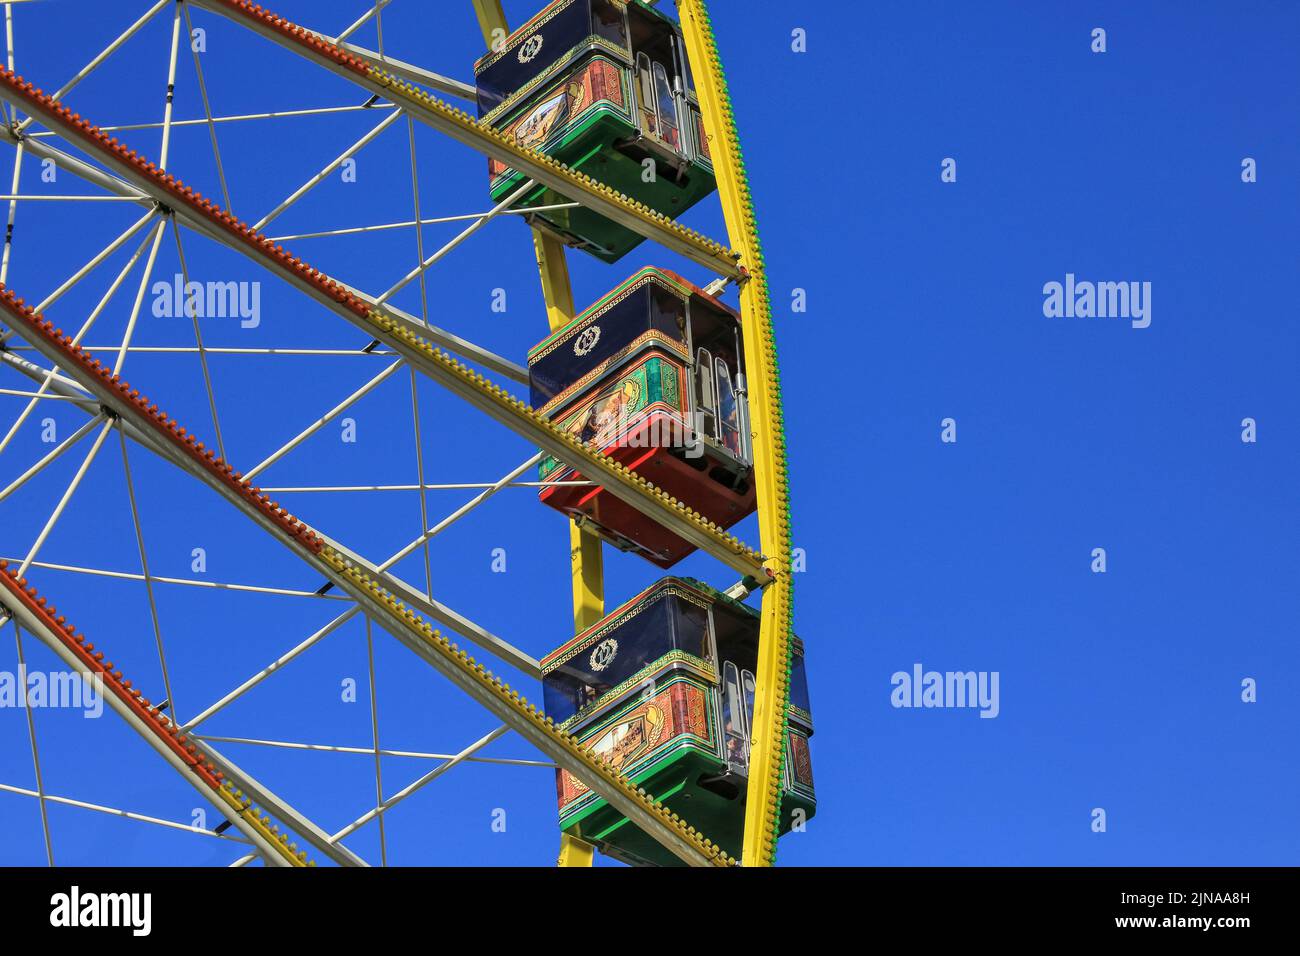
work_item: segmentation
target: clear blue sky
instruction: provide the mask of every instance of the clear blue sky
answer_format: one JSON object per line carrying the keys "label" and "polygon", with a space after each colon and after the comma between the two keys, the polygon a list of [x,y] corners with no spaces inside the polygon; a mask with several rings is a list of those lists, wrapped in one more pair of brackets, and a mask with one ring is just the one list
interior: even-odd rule
{"label": "clear blue sky", "polygon": [[[777,304],[798,545],[808,554],[796,599],[818,729],[812,749],[821,806],[807,833],[783,840],[780,860],[793,864],[1295,864],[1300,846],[1296,750],[1300,403],[1296,386],[1297,36],[1300,13],[1293,4],[756,4],[711,3],[741,125]],[[564,641],[570,625],[566,525],[525,490],[508,490],[434,542],[434,595],[537,656]],[[550,864],[556,848],[553,777],[545,770],[476,763],[453,770],[388,815],[391,863]],[[180,715],[190,717],[345,608],[340,602],[157,586],[162,635]],[[133,447],[146,544],[155,574],[192,578],[191,549],[207,550],[207,580],[315,590],[319,579],[194,482]],[[371,740],[365,630],[355,621],[211,721],[209,734],[367,747]],[[256,463],[382,368],[384,358],[212,357],[212,371],[227,448],[237,466]],[[432,321],[519,360],[546,329],[526,228],[498,220],[429,273]],[[35,715],[48,792],[184,822],[202,801],[116,720],[45,709]],[[236,213],[253,222],[380,120],[377,114],[223,124],[219,141]],[[357,444],[329,426],[264,476],[267,486],[414,482],[410,381],[403,371],[356,406]],[[356,89],[213,15],[194,11],[209,37],[202,64],[219,115],[361,103]],[[495,725],[385,634],[374,634],[382,747],[455,753]],[[207,319],[208,346],[358,348],[358,332],[232,253],[187,234],[184,250],[195,279],[263,281],[260,327]],[[30,301],[43,297],[139,215],[119,204],[26,203],[19,210],[9,282]],[[269,230],[276,235],[411,219],[407,130],[399,123],[359,156],[357,183],[330,178]],[[154,698],[162,697],[157,649],[141,585],[41,569],[31,577]],[[147,6],[51,0],[14,7],[17,70],[54,90]],[[222,744],[223,751],[332,831],[375,801],[372,758]],[[139,564],[116,439],[108,444],[40,556],[53,562],[137,572]],[[228,864],[238,846],[67,807],[49,808],[57,862]],[[493,481],[530,456],[528,444],[422,381],[419,393],[427,481]],[[100,125],[161,119],[171,19],[164,14],[69,97],[69,104]],[[391,492],[282,495],[286,505],[355,549],[381,560],[419,531],[418,497]],[[468,3],[396,3],[383,16],[387,51],[465,80],[482,44]],[[415,262],[414,234],[404,231],[287,243],[312,264],[374,293],[388,287]],[[488,208],[484,159],[422,127],[416,131],[423,215],[452,215]],[[923,667],[1000,673],[1000,714],[891,708],[891,674]],[[1042,286],[1066,277],[1152,283],[1152,324],[1044,317]],[[195,357],[137,354],[127,361],[127,378],[206,437],[212,429]],[[85,445],[0,507],[0,552],[24,554],[79,463]],[[613,266],[570,254],[576,297],[586,304],[646,263],[708,281],[702,270],[647,243]],[[44,863],[36,801],[0,791],[0,863]],[[221,195],[205,128],[176,130],[171,169],[210,196]],[[34,787],[24,715],[0,708],[0,784]],[[282,0],[275,10],[327,33],[351,23],[364,3]],[[65,329],[91,309],[129,253],[121,252],[49,313]],[[658,570],[630,556],[609,554],[606,587],[612,605],[654,580]],[[4,484],[47,450],[33,418],[0,458]],[[145,310],[137,344],[191,346],[191,325]],[[140,271],[136,268],[87,341],[119,342]],[[187,56],[178,68],[177,118],[203,116]],[[433,764],[394,756],[381,767],[389,795]],[[68,174],[49,184],[29,159],[22,192],[90,192]],[[679,567],[725,588],[735,575],[698,554]],[[712,199],[686,216],[696,229],[723,234]],[[456,508],[469,492],[430,492],[432,521]],[[371,824],[348,843],[378,863],[378,830]],[[483,755],[536,758],[526,745],[506,737]],[[122,134],[124,141],[157,157],[158,130]],[[167,279],[178,270],[169,235],[154,273]],[[6,430],[25,400],[0,395],[0,428]],[[73,408],[49,410],[63,436],[81,423]],[[28,637],[29,666],[49,670],[56,660]],[[15,669],[12,629],[0,637],[0,671]],[[458,228],[428,226],[426,253]],[[424,581],[419,557],[397,566],[408,581]],[[1258,183],[1241,182],[1242,158],[1258,161]],[[956,419],[957,443],[940,442],[940,420]],[[1258,681],[1258,703],[1240,701],[1242,679]],[[807,290],[807,313],[790,311],[791,289]],[[939,181],[943,158],[957,160],[957,182]],[[1107,30],[1107,52],[1089,51],[1094,27]],[[339,700],[344,678],[358,681],[357,703]],[[807,30],[807,53],[790,51],[793,28]],[[1244,417],[1258,422],[1258,442],[1240,441]],[[1096,547],[1107,549],[1107,573],[1089,571]],[[1106,809],[1107,833],[1091,832],[1093,808]],[[507,573],[491,572],[492,549],[505,548]],[[490,311],[496,288],[507,290],[508,312]],[[516,24],[536,5],[507,2]],[[415,285],[396,302],[419,313]],[[491,830],[494,809],[506,810],[506,833]]]}

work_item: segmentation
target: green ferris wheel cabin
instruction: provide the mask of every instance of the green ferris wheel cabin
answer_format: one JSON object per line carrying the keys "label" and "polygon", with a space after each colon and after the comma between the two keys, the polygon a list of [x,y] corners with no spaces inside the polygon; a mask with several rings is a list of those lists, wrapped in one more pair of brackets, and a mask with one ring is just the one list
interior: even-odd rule
{"label": "green ferris wheel cabin", "polygon": [[[695,579],[670,577],[659,581],[541,660],[546,715],[732,856],[738,856],[744,828],[760,621],[758,611]],[[564,832],[597,846],[607,855],[633,864],[676,865],[679,860],[566,770],[556,769],[560,824]],[[816,805],[809,745],[813,730],[801,640],[793,638],[779,832],[784,833],[812,817]]]}
{"label": "green ferris wheel cabin", "polygon": [[[645,0],[555,0],[475,64],[478,112],[482,121],[512,136],[521,145],[534,148],[673,219],[715,189],[713,166],[678,24]],[[642,237],[542,186],[524,191],[512,208],[538,210],[524,214],[530,223],[607,262],[615,262],[642,241]],[[491,196],[499,204],[527,182],[525,175],[493,159],[489,163]]]}

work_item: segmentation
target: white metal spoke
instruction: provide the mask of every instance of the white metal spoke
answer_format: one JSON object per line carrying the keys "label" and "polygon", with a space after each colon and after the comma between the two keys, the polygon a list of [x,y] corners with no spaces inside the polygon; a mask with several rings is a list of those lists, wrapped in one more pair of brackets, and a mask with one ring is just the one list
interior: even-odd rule
{"label": "white metal spoke", "polygon": [[127,356],[127,350],[133,337],[136,325],[152,275],[165,225],[165,221],[159,221],[153,230],[151,247],[132,308],[124,336],[113,369],[115,375],[120,373]]}
{"label": "white metal spoke", "polygon": [[374,8],[376,24],[378,53],[380,61],[385,61],[382,19],[383,4],[377,2]]}
{"label": "white metal spoke", "polygon": [[476,752],[506,733],[509,728],[502,726],[493,730],[458,754],[438,766],[380,804],[380,806],[368,812],[332,836],[331,841],[336,842],[342,839],[376,817],[380,817],[382,826],[382,814],[426,785],[464,761]]}
{"label": "white metal spoke", "polygon": [[[79,330],[73,338],[73,344],[80,344],[81,339],[87,334],[138,260],[151,240],[148,236],[124,265]],[[34,398],[19,416],[0,442],[0,453],[4,450],[36,407],[37,402]],[[43,394],[49,387],[59,370],[56,365],[46,375],[45,380],[40,383],[37,394]],[[85,274],[89,270],[89,266],[82,269],[80,274]],[[113,351],[119,351],[121,346],[114,346]],[[152,213],[147,218],[152,218]]]}
{"label": "white metal spoke", "polygon": [[527,369],[514,362],[484,348],[437,327],[423,322],[418,318],[405,312],[391,303],[380,303],[378,299],[365,292],[340,281],[336,277],[334,281],[363,300],[387,313],[389,317],[400,322],[435,345],[468,359],[517,382],[527,384],[529,380]]}
{"label": "white metal spoke", "polygon": [[[376,797],[376,810],[384,805],[379,734],[372,625],[371,619],[367,618],[365,622],[365,628],[368,660],[369,688],[370,697]],[[385,821],[382,814],[378,814],[379,833],[381,857],[381,866],[387,866],[387,850]]]}
{"label": "white metal spoke", "polygon": [[360,612],[360,607],[354,606],[328,623],[309,637],[240,685],[232,691],[183,725],[182,729],[188,732],[243,695],[281,668],[309,649],[355,616]]}
{"label": "white metal spoke", "polygon": [[[479,483],[427,483],[422,486],[418,484],[364,485],[350,486],[263,486],[262,490],[269,494],[349,492],[376,492],[434,490],[472,490],[496,488],[499,482],[481,482]],[[594,487],[596,483],[588,480],[554,480],[550,481],[513,481],[499,487],[536,489],[554,487]]]}
{"label": "white metal spoke", "polygon": [[[195,69],[198,87],[203,105],[218,177],[223,193],[226,210],[233,213],[231,198],[221,157],[215,125],[199,55],[191,39],[190,46]],[[181,3],[186,23],[187,35],[192,38],[194,33],[188,3]]]}
{"label": "white metal spoke", "polygon": [[[105,48],[71,79],[52,95],[52,100],[61,100],[127,41],[172,0],[158,0],[153,6]],[[29,118],[18,125],[18,132],[22,133],[33,120]],[[10,61],[10,70],[14,69]]]}
{"label": "white metal spoke", "polygon": [[0,196],[0,201],[67,201],[72,202],[79,201],[120,202],[131,201],[126,197],[90,195],[17,195],[12,194]]}
{"label": "white metal spoke", "polygon": [[99,431],[92,446],[65,492],[21,565],[18,573],[20,577],[24,576],[46,541],[97,455],[114,423],[110,420],[102,423],[99,427]]}
{"label": "white metal spoke", "polygon": [[[24,706],[29,735],[30,746],[37,786],[37,793],[48,866],[55,867],[52,845],[40,759],[32,707]],[[26,676],[26,664],[20,627],[16,618],[13,622],[18,664],[18,674]],[[27,687],[24,679],[20,690],[26,704]]]}
{"label": "white metal spoke", "polygon": [[[0,253],[0,284],[7,283],[17,205],[17,200],[11,200],[9,204],[7,224],[2,253]],[[8,68],[12,73],[14,69],[14,44],[12,10],[11,4],[6,4],[6,44]],[[11,194],[15,195],[19,193],[21,166],[24,153],[24,145],[20,142],[16,150],[12,176]],[[14,119],[17,120],[17,109],[15,105]]]}
{"label": "white metal spoke", "polygon": [[[195,334],[197,352],[200,362],[209,407],[220,457],[226,460],[227,456],[214,393],[214,389],[195,304],[190,296],[185,296],[186,309],[190,316]],[[179,227],[174,217],[170,217],[179,259],[184,287],[189,288],[189,273]]]}
{"label": "white metal spoke", "polygon": [[40,400],[71,400],[66,396],[51,394],[44,394],[25,390],[4,388],[0,388],[0,394],[5,395]]}
{"label": "white metal spoke", "polygon": [[476,99],[476,87],[387,55],[382,55],[347,41],[343,41],[337,45],[342,49],[380,69],[417,84],[423,85],[447,94],[471,101]]}
{"label": "white metal spoke", "polygon": [[[87,275],[133,237],[151,220],[159,213],[151,209],[74,274],[35,306],[35,311],[42,314]],[[98,198],[127,201],[130,197],[108,196]]]}
{"label": "white metal spoke", "polygon": [[170,703],[173,714],[178,713],[177,700],[172,689],[153,585],[150,575],[146,548],[139,515],[139,508],[130,466],[125,430],[120,428],[118,430],[131,515],[139,552],[143,579],[146,589],[162,678],[167,699]]}
{"label": "white metal spoke", "polygon": [[44,456],[0,492],[0,501],[3,501],[20,488],[28,481],[59,458],[104,421],[104,414],[99,414],[85,423],[71,435]]}
{"label": "white metal spoke", "polygon": [[[331,107],[321,107],[220,116],[213,116],[210,122],[216,125],[247,121],[327,115],[342,113],[395,108],[393,104],[386,101],[367,105],[363,104]],[[107,125],[98,127],[103,132],[139,131],[163,128],[163,122],[145,122],[141,123]],[[173,129],[210,124],[209,120],[205,117],[171,121]],[[26,140],[60,137],[56,131],[41,130],[26,134]]]}
{"label": "white metal spoke", "polygon": [[255,231],[261,231],[268,224],[292,206],[349,158],[361,150],[401,117],[402,113],[395,109],[378,124],[306,182],[270,212],[251,227]]}
{"label": "white metal spoke", "polygon": [[[385,223],[368,226],[352,227],[271,237],[274,242],[285,242],[311,238],[336,237],[413,227],[417,225],[417,220]],[[505,209],[498,215],[515,215],[519,216],[547,211],[576,208],[582,204],[570,202],[530,207],[526,209]],[[482,219],[489,212],[479,212],[459,215],[418,219],[420,226]]]}
{"label": "white metal spoke", "polygon": [[350,601],[346,595],[264,586],[212,581],[119,571],[33,560],[32,567],[122,580],[184,586],[191,587],[303,598],[314,600]]}
{"label": "white metal spoke", "polygon": [[[393,358],[395,353],[382,349],[366,351],[362,349],[339,349],[226,347],[206,346],[203,351],[207,354],[239,355],[324,356],[365,356],[383,358]],[[198,354],[199,349],[195,347],[173,347],[132,345],[128,349],[128,354]],[[83,346],[83,351],[90,353],[117,353],[120,349],[120,345]],[[29,346],[10,346],[10,353],[36,351]]]}
{"label": "white metal spoke", "polygon": [[212,830],[112,807],[71,798],[48,794],[41,795],[38,791],[0,783],[0,791],[25,796],[42,799],[48,802],[84,809],[150,824],[241,844],[248,844],[249,840],[227,833],[218,833]]}
{"label": "white metal spoke", "polygon": [[385,292],[375,301],[382,305],[403,288],[488,223],[499,215],[536,184],[532,180],[528,180],[507,196],[491,210],[478,218],[468,227],[451,240]]}
{"label": "white metal spoke", "polygon": [[[428,525],[428,509],[427,496],[424,490],[425,479],[419,409],[418,381],[414,368],[409,368],[415,449],[417,469],[417,478],[420,488],[419,502],[420,508],[420,528],[422,532]],[[414,121],[408,116],[408,132],[414,217],[417,224],[421,218],[420,195]],[[426,575],[426,594],[432,599],[432,571],[431,548],[427,540],[422,548]],[[425,325],[429,326],[429,314],[426,277],[423,272],[420,277],[420,287],[422,311],[421,316]],[[416,263],[423,262],[423,249],[422,230],[416,227],[415,234]],[[375,9],[377,16],[381,8],[377,3]]]}
{"label": "white metal spoke", "polygon": [[[199,734],[200,739],[213,742],[229,743],[297,750],[355,755],[373,755],[373,748],[260,739]],[[487,757],[473,755],[462,758],[467,762],[547,769],[555,770],[556,765],[549,761],[514,758]],[[456,758],[455,754],[389,749],[379,749],[382,756],[431,760],[448,760]]]}
{"label": "white metal spoke", "polygon": [[520,475],[536,467],[543,457],[540,452],[509,473],[497,482],[486,488],[478,495],[454,511],[440,522],[425,532],[419,540],[427,540],[435,536],[468,513],[482,504],[512,482]]}
{"label": "white metal spoke", "polygon": [[[247,680],[233,691],[206,709],[182,727],[187,731],[191,730],[234,701],[348,621],[361,610],[354,606],[327,624],[291,650]],[[377,566],[377,571],[384,572],[420,546],[507,485],[521,474],[536,466],[541,457],[537,454],[451,514],[437,525],[425,532]]]}
{"label": "white metal spoke", "polygon": [[252,469],[245,473],[245,477],[250,480],[287,454],[342,412],[358,401],[392,375],[403,365],[401,360],[393,363],[371,379],[345,399]]}
{"label": "white metal spoke", "polygon": [[[8,280],[8,272],[10,264],[12,245],[18,201],[15,197],[10,199],[8,210],[8,216],[2,254],[0,252],[0,284],[6,284]],[[22,160],[24,151],[24,144],[20,143],[16,151],[12,177],[11,194],[18,194]]]}
{"label": "white metal spoke", "polygon": [[393,0],[377,0],[374,6],[333,39],[333,42],[338,43],[345,40],[353,34],[375,16]]}
{"label": "white metal spoke", "polygon": [[168,76],[160,153],[159,168],[165,170],[169,159],[176,73],[179,48],[182,13],[182,3],[176,2],[174,10],[170,52],[168,66]]}
{"label": "white metal spoke", "polygon": [[[414,368],[409,368],[410,378],[415,448],[420,511],[420,527],[422,531],[428,526],[428,505],[425,484],[423,454],[419,410],[418,380]],[[431,546],[426,538],[423,549],[423,554],[426,576],[426,594],[431,600],[433,591],[432,573]]]}

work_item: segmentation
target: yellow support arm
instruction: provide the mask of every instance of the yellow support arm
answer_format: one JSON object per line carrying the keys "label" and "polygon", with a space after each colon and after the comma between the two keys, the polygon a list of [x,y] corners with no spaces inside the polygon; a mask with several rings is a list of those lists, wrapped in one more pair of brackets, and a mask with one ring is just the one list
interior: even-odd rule
{"label": "yellow support arm", "polygon": [[[575,634],[600,620],[604,614],[603,583],[603,556],[600,539],[570,521],[571,568]],[[567,324],[576,314],[563,243],[535,228],[533,238],[550,330],[555,331]],[[508,35],[509,31],[500,0],[471,0],[488,48]],[[592,866],[594,848],[585,842],[562,833],[558,866]]]}
{"label": "yellow support arm", "polygon": [[755,218],[721,64],[703,0],[677,0],[678,11],[711,152],[721,204],[730,239],[749,275],[739,287],[749,406],[751,414],[761,552],[768,557],[764,565],[776,579],[763,593],[744,836],[740,861],[746,865],[769,865],[774,862],[784,771],[792,602],[786,474],[778,375],[767,285]]}
{"label": "yellow support arm", "polygon": [[491,50],[495,41],[508,35],[509,30],[500,0],[471,0],[477,18],[487,47]]}

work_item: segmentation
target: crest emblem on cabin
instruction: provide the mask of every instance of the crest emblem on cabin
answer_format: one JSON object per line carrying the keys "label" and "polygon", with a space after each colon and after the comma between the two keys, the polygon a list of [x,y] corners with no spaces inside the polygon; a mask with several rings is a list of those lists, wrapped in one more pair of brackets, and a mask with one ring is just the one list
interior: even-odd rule
{"label": "crest emblem on cabin", "polygon": [[518,58],[521,63],[527,63],[534,59],[542,48],[544,40],[542,34],[538,33],[531,37],[521,46],[518,54]]}
{"label": "crest emblem on cabin", "polygon": [[617,640],[613,638],[609,638],[596,646],[590,657],[589,663],[592,670],[598,672],[607,668],[615,659],[619,646]]}
{"label": "crest emblem on cabin", "polygon": [[599,341],[601,333],[600,327],[596,325],[592,325],[583,331],[576,339],[574,345],[574,353],[578,356],[585,356],[591,352]]}

